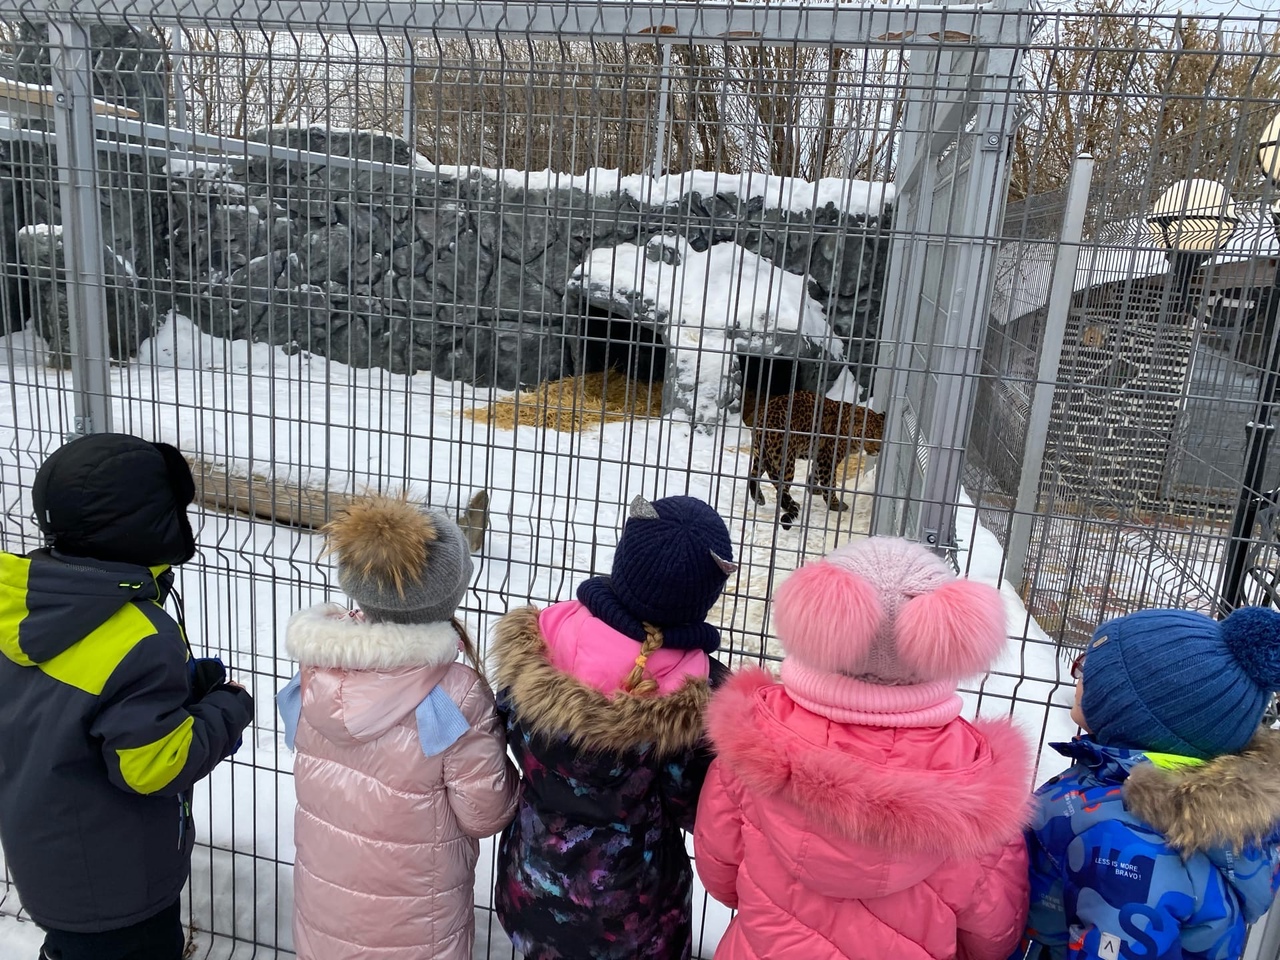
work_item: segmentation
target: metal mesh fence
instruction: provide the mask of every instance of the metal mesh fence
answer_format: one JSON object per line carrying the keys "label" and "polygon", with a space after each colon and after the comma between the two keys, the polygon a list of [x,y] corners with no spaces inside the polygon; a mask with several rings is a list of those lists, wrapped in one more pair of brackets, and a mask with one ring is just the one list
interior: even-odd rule
{"label": "metal mesh fence", "polygon": [[[1277,109],[1276,24],[1181,18],[1115,16],[1060,19],[1036,37],[1053,41],[1026,58],[1034,83],[1015,167],[986,347],[969,464],[971,489],[981,488],[982,515],[1007,543],[1024,477],[1028,445],[1042,445],[1046,452],[1026,572],[1019,585],[1040,625],[1059,639],[1078,644],[1104,619],[1150,603],[1217,611],[1231,519],[1245,478],[1248,435],[1269,360],[1272,328],[1267,319],[1279,250],[1270,208],[1275,195],[1258,168],[1258,142]],[[1060,137],[1041,135],[1054,129],[1095,160],[1078,247],[1079,262],[1061,339],[1062,356],[1048,428],[1027,433],[1051,309],[1048,283],[1060,260],[1070,158]],[[1218,249],[1202,257],[1166,253],[1148,219],[1163,191],[1188,178],[1217,181],[1227,189],[1234,228]],[[1112,48],[1080,57],[1071,47],[1106,35]],[[1257,494],[1275,486],[1280,475],[1272,459]]]}
{"label": "metal mesh fence", "polygon": [[[729,665],[777,661],[767,602],[779,575],[870,530],[930,540],[969,575],[1000,585],[1018,524],[1023,574],[1004,583],[1012,645],[995,672],[964,690],[970,714],[1012,715],[1043,745],[1071,735],[1069,684],[1060,652],[1110,615],[1157,603],[1213,610],[1254,407],[1275,326],[1265,324],[1278,245],[1255,163],[1257,139],[1280,99],[1279,20],[1186,19],[1106,8],[1049,14],[1009,4],[936,9],[588,2],[417,4],[107,2],[50,6],[0,0],[0,244],[4,316],[0,547],[19,552],[40,546],[28,493],[38,463],[69,434],[111,428],[177,444],[196,469],[199,555],[179,576],[192,640],[251,684],[260,709],[251,741],[196,797],[201,840],[186,903],[199,956],[269,956],[291,950],[292,765],[271,699],[294,671],[282,645],[289,615],[339,592],[315,531],[347,495],[400,488],[475,520],[475,494],[487,495],[486,527],[461,617],[482,645],[503,612],[568,598],[582,578],[606,570],[630,498],[686,493],[711,501],[730,525],[740,570],[713,613]],[[1240,224],[1218,256],[1173,270],[1143,220],[1167,185],[1190,176],[1220,180],[1234,193]],[[477,956],[513,956],[492,910],[493,844],[488,842],[476,877]],[[1097,159],[1080,234],[1062,243],[1072,162],[1085,149]],[[698,893],[694,955],[710,957],[730,914]],[[1043,377],[1051,313],[1065,307],[1056,373]],[[1274,570],[1266,507],[1250,564]],[[1050,296],[1066,248],[1080,254],[1062,302]],[[799,457],[790,510],[778,484]],[[0,885],[0,914],[18,912],[17,892]],[[1029,448],[1043,450],[1043,468],[1027,481]],[[758,504],[748,479],[767,471]]]}

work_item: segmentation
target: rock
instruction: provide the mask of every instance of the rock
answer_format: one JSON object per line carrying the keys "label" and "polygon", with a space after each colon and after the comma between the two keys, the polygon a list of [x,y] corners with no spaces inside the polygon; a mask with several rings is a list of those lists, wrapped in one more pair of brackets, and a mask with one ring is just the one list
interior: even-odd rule
{"label": "rock", "polygon": [[[49,345],[50,366],[70,368],[72,354],[64,243],[60,227],[41,224],[23,228],[16,236],[18,256],[29,277],[31,324]],[[122,360],[135,356],[141,342],[150,336],[155,324],[155,315],[167,306],[149,300],[132,265],[107,246],[103,251],[108,345],[111,359]]]}
{"label": "rock", "polygon": [[301,264],[310,283],[320,283],[330,281],[344,285],[350,278],[352,259],[352,247],[350,229],[341,223],[337,223],[308,233],[300,252]]}

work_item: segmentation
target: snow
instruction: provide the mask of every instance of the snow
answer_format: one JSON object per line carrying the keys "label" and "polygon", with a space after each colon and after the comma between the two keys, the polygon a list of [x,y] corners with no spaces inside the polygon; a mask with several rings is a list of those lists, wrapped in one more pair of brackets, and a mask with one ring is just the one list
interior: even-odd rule
{"label": "snow", "polygon": [[188,176],[199,173],[206,173],[210,175],[221,173],[229,169],[229,165],[224,161],[207,160],[172,156],[166,161],[165,168],[166,174],[174,176]]}
{"label": "snow", "polygon": [[[718,194],[732,195],[743,201],[761,199],[766,209],[802,214],[830,206],[847,215],[880,216],[895,199],[895,187],[891,183],[842,178],[821,178],[815,181],[751,171],[735,174],[698,170],[654,176],[643,174],[624,175],[617,168],[592,168],[578,175],[549,170],[533,171],[435,163],[416,151],[412,155],[412,169],[458,179],[484,178],[517,190],[578,190],[593,196],[623,195],[646,204],[662,206],[676,203],[694,192],[706,197]],[[305,122],[268,125],[268,130],[306,130],[338,135],[367,134],[402,139],[398,134],[372,129],[358,129]],[[169,173],[185,173],[200,169],[218,169],[218,164],[178,159],[169,161]]]}
{"label": "snow", "polygon": [[[398,486],[455,510],[478,487],[491,492],[491,529],[461,615],[481,643],[502,613],[529,602],[542,604],[569,597],[583,576],[606,569],[630,497],[689,493],[713,503],[728,521],[741,571],[709,618],[722,627],[729,664],[753,663],[779,652],[767,637],[765,601],[782,573],[867,531],[874,468],[853,475],[843,496],[852,509],[832,514],[821,501],[800,495],[803,511],[794,529],[784,532],[773,520],[775,492],[766,485],[770,504],[758,508],[746,498],[749,435],[734,418],[706,434],[671,419],[613,423],[577,435],[523,426],[510,431],[459,415],[499,394],[419,374],[412,377],[352,368],[308,354],[209,337],[183,317],[170,317],[133,363],[109,368],[114,428],[177,444],[185,452],[243,475],[257,474],[286,491],[298,483],[344,491]],[[291,948],[292,761],[271,703],[294,669],[282,649],[282,626],[295,609],[334,597],[332,565],[319,559],[320,540],[310,532],[194,508],[199,553],[179,577],[192,641],[200,652],[220,656],[257,699],[257,723],[233,763],[222,765],[196,793],[199,845],[190,886],[191,919],[202,932],[200,957],[269,956]],[[59,444],[73,417],[69,374],[42,366],[44,345],[26,331],[0,340],[0,383],[11,402],[0,407],[0,491],[5,511],[0,548],[25,551],[39,544],[27,494],[36,465]],[[1003,583],[1011,637],[1018,638],[991,676],[964,691],[971,715],[1012,715],[1034,738],[1069,738],[1070,685],[1053,644],[1028,617],[1014,589]],[[1000,584],[1001,550],[966,499],[961,511],[962,565],[977,579]],[[511,955],[491,910],[492,842],[486,842],[477,876],[477,957]],[[17,896],[1,884],[0,959],[32,956],[39,937],[31,924],[16,923]],[[697,889],[695,896],[695,949],[710,958],[731,914]],[[1041,778],[1059,766],[1046,752]]]}
{"label": "snow", "polygon": [[706,197],[718,194],[733,195],[741,200],[762,199],[766,209],[800,213],[821,209],[830,204],[843,213],[854,215],[879,216],[894,201],[894,184],[839,178],[824,178],[814,181],[757,172],[730,174],[708,171],[690,171],[653,177],[641,174],[624,175],[617,169],[593,168],[579,175],[550,171],[529,171],[468,166],[436,165],[419,156],[417,163],[418,168],[461,179],[479,177],[497,181],[512,189],[529,190],[574,189],[596,196],[621,194],[641,202],[660,206],[672,204],[694,192]]}
{"label": "snow", "polygon": [[658,236],[643,246],[628,244],[594,250],[574,272],[571,281],[625,307],[633,304],[660,323],[669,322],[673,327],[665,335],[669,346],[676,349],[677,387],[692,397],[693,419],[698,426],[716,422],[735,393],[731,372],[734,352],[782,352],[786,347],[775,340],[778,333],[799,333],[831,357],[842,360],[844,352],[819,303],[808,294],[804,277],[783,270],[750,250],[733,243],[716,244],[701,253],[680,237]]}
{"label": "snow", "polygon": [[[708,327],[723,329],[733,340],[761,340],[776,332],[799,332],[816,345],[821,345],[839,360],[844,352],[827,322],[822,307],[808,294],[804,277],[775,267],[770,261],[735,243],[720,243],[698,252],[681,237],[659,236],[643,247],[632,244],[593,250],[588,259],[573,272],[573,279],[585,286],[608,292],[625,305],[637,295],[662,310],[673,323],[691,328]],[[660,259],[663,246],[679,261],[673,264]]]}
{"label": "snow", "polygon": [[63,226],[59,224],[52,224],[40,223],[22,227],[18,232],[19,237],[24,234],[35,236],[51,236],[60,237],[63,232]]}
{"label": "snow", "polygon": [[877,405],[873,396],[863,396],[864,391],[847,365],[841,371],[825,394],[827,398],[841,402],[867,405],[873,409],[877,409]]}
{"label": "snow", "polygon": [[21,921],[15,916],[6,912],[9,908],[8,902],[0,902],[0,960],[31,960],[38,956],[40,947],[43,941],[43,935],[34,923]]}

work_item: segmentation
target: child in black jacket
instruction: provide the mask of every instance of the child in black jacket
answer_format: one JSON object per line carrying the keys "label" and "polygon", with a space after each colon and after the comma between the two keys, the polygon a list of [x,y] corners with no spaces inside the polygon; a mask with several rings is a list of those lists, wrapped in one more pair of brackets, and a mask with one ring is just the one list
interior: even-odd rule
{"label": "child in black jacket", "polygon": [[233,751],[252,718],[253,700],[243,687],[226,682],[220,663],[192,660],[183,630],[162,608],[173,582],[171,567],[190,560],[196,549],[186,510],[195,495],[191,471],[177,449],[124,435],[98,434],[76,440],[57,450],[38,471],[32,493],[37,519],[50,547],[22,556],[0,552],[0,844],[26,911],[48,932],[42,956],[55,960],[179,960],[185,944],[178,899],[188,877],[193,844],[190,789]]}

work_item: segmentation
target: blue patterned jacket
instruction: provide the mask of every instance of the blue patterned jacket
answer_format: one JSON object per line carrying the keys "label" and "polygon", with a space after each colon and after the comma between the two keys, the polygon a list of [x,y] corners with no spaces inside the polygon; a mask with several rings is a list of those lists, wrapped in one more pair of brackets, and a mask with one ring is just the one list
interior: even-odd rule
{"label": "blue patterned jacket", "polygon": [[1019,955],[1044,960],[1236,960],[1243,952],[1248,925],[1266,911],[1277,889],[1280,798],[1275,772],[1280,761],[1280,734],[1263,730],[1244,751],[1205,762],[1104,746],[1087,737],[1052,746],[1075,764],[1037,790],[1037,809],[1028,832],[1031,900],[1027,935]]}

